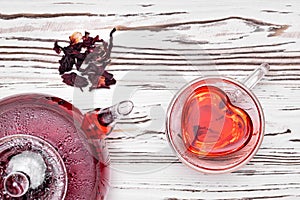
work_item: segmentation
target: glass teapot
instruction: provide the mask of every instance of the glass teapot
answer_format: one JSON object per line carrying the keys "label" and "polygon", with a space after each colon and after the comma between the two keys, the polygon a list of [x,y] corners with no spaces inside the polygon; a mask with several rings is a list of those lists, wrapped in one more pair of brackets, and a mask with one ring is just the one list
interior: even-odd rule
{"label": "glass teapot", "polygon": [[100,200],[104,199],[108,191],[109,175],[109,157],[104,140],[105,136],[111,132],[117,119],[130,113],[134,107],[132,101],[123,101],[111,107],[103,109],[96,109],[85,114],[68,102],[57,97],[41,94],[23,94],[6,98],[0,101],[0,199],[8,199],[20,200],[18,199],[71,200],[77,199],[84,200],[88,200],[95,199]]}

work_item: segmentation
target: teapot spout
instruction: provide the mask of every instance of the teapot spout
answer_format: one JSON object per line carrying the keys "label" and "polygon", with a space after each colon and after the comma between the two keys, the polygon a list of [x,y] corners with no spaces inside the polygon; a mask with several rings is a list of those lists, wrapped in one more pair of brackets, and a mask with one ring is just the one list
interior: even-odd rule
{"label": "teapot spout", "polygon": [[85,114],[83,120],[81,127],[86,133],[87,139],[102,139],[112,131],[115,125],[117,120],[129,114],[130,114],[134,107],[133,103],[131,101],[127,100],[126,101],[122,101],[110,107],[102,109],[98,108]]}
{"label": "teapot spout", "polygon": [[128,100],[124,101],[122,101],[119,103],[111,107],[111,108],[115,109],[116,117],[119,118],[117,117],[122,117],[127,115],[131,113],[134,107],[134,105],[132,101]]}
{"label": "teapot spout", "polygon": [[133,102],[128,100],[124,101],[122,101],[110,107],[103,109],[103,112],[98,116],[99,123],[104,124],[109,124],[113,122],[117,119],[120,119],[125,116],[129,114],[130,114],[133,109]]}

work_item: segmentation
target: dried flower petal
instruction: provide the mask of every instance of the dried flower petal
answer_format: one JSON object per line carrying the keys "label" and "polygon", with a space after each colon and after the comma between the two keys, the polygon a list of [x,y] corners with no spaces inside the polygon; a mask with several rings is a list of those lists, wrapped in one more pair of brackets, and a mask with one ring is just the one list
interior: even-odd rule
{"label": "dried flower petal", "polygon": [[102,38],[100,41],[99,36],[98,34],[95,38],[89,36],[90,34],[89,32],[85,32],[85,36],[83,36],[83,47],[86,47],[87,48],[87,52],[90,53],[94,51],[92,50],[96,47],[94,46],[96,42],[103,42]]}
{"label": "dried flower petal", "polygon": [[114,76],[106,71],[103,71],[105,72],[101,75],[94,75],[96,74],[89,75],[89,79],[92,84],[91,88],[90,86],[90,91],[94,89],[103,88],[110,88],[110,85],[114,85],[116,82],[116,80],[112,77]]}
{"label": "dried flower petal", "polygon": [[57,40],[54,44],[53,50],[58,54],[62,53],[61,52],[62,47],[58,45],[58,44]]}
{"label": "dried flower petal", "polygon": [[88,67],[86,68],[82,71],[82,75],[88,75],[92,74],[101,75],[104,73],[104,68],[100,66],[98,66],[94,63],[89,63]]}
{"label": "dried flower petal", "polygon": [[63,82],[67,84],[68,85],[78,87],[80,88],[88,86],[88,82],[86,78],[78,75],[75,73],[73,72],[69,74],[65,74],[61,76],[63,80]]}
{"label": "dried flower petal", "polygon": [[116,32],[116,28],[113,28],[111,32],[110,33],[110,37],[112,37],[114,32]]}
{"label": "dried flower petal", "polygon": [[75,60],[72,57],[68,56],[63,56],[61,60],[59,60],[60,65],[59,70],[60,74],[64,74],[64,73],[72,70],[72,66],[75,64]]}
{"label": "dried flower petal", "polygon": [[105,84],[108,86],[116,84],[116,80],[113,78],[111,79],[105,79]]}
{"label": "dried flower petal", "polygon": [[82,39],[83,36],[82,35],[80,32],[75,32],[69,37],[71,45],[73,45],[79,43]]}

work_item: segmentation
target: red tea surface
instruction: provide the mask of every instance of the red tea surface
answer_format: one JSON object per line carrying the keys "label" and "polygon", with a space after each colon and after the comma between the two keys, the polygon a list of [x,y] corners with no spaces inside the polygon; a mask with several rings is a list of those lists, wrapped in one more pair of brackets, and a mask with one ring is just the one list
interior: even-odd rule
{"label": "red tea surface", "polygon": [[204,86],[195,89],[185,103],[183,110],[181,123],[183,139],[186,147],[189,151],[198,155],[209,156],[219,156],[231,154],[243,148],[250,140],[253,131],[253,127],[251,119],[247,112],[240,108],[233,105],[227,95],[223,91],[216,87],[212,86]]}

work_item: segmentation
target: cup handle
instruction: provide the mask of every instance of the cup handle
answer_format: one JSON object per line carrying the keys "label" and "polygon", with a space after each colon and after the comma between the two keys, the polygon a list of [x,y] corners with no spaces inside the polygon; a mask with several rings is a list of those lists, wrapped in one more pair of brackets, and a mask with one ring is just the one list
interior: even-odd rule
{"label": "cup handle", "polygon": [[270,69],[270,65],[267,63],[263,63],[258,67],[245,79],[243,83],[246,87],[250,89],[254,88],[257,83],[268,73]]}
{"label": "cup handle", "polygon": [[[243,82],[243,83],[246,87],[250,89],[254,88],[261,79],[268,73],[270,69],[270,65],[267,63],[263,63],[253,71]],[[242,93],[240,90],[236,90],[232,95],[233,102],[235,102]]]}

